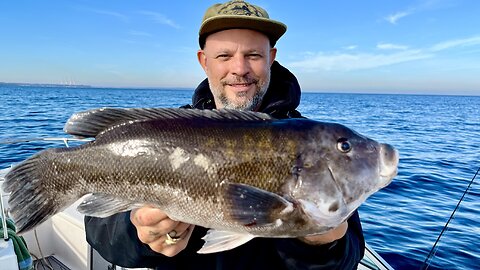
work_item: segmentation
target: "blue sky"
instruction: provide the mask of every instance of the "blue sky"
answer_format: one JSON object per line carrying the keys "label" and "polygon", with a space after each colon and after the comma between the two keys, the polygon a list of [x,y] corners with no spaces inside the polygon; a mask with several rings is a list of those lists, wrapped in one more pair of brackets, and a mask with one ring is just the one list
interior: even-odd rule
{"label": "blue sky", "polygon": [[[480,0],[414,0],[394,1],[390,0],[286,1],[251,1],[267,9],[271,17],[288,25],[287,33],[277,42],[277,59],[296,74],[304,91],[347,92],[480,94]],[[194,88],[205,76],[196,59],[198,29],[206,8],[219,1],[104,0],[52,1],[18,0],[19,1],[0,1],[0,82],[57,83],[73,83],[107,87],[157,87]]]}

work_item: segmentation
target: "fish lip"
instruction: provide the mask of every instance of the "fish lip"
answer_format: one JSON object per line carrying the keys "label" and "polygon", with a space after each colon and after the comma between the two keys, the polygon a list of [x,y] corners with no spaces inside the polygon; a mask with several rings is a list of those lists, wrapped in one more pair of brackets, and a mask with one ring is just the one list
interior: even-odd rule
{"label": "fish lip", "polygon": [[393,180],[393,179],[396,175],[396,173],[388,175],[380,175],[380,182],[383,184],[379,187],[380,189],[385,187],[389,185]]}
{"label": "fish lip", "polygon": [[395,170],[389,173],[385,174],[380,173],[379,176],[383,178],[394,178],[398,173],[398,168],[395,168]]}
{"label": "fish lip", "polygon": [[398,173],[399,155],[398,150],[386,144],[382,144],[380,150],[380,157],[381,155],[380,161],[379,176],[381,180],[384,184],[384,186],[388,185],[392,180]]}

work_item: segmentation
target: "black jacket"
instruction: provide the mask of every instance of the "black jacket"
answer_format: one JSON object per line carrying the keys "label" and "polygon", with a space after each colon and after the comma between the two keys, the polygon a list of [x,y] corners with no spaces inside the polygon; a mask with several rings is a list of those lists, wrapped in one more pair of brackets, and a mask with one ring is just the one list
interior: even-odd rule
{"label": "black jacket", "polygon": [[[85,222],[87,242],[107,260],[117,265],[127,267],[147,267],[161,269],[305,269],[356,269],[357,265],[363,256],[365,244],[358,214],[356,211],[348,221],[348,231],[344,237],[330,244],[318,246],[308,245],[296,239],[256,238],[239,247],[229,251],[210,254],[196,254],[203,244],[202,238],[208,229],[196,226],[188,244],[187,248],[172,258],[167,257],[152,251],[149,247],[138,240],[136,231],[129,218],[130,212],[116,214],[107,218],[100,218],[86,217]],[[277,118],[296,118],[302,116],[296,109],[300,101],[300,87],[294,75],[276,62],[272,65],[271,82],[260,108],[262,112],[268,113]],[[206,79],[196,88],[192,101],[192,105],[187,105],[183,108],[215,109],[215,104]]]}

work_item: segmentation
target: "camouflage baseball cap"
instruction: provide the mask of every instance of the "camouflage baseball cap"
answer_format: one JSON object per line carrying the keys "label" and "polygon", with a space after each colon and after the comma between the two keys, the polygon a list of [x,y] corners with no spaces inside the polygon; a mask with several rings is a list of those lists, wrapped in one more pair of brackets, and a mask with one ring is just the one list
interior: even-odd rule
{"label": "camouflage baseball cap", "polygon": [[211,34],[223,30],[239,28],[255,30],[264,33],[269,37],[272,48],[278,39],[285,33],[287,29],[286,25],[280,22],[270,19],[268,13],[261,7],[242,1],[230,1],[222,4],[215,4],[208,8],[203,18],[199,33],[199,39],[200,47],[203,47],[206,37]]}

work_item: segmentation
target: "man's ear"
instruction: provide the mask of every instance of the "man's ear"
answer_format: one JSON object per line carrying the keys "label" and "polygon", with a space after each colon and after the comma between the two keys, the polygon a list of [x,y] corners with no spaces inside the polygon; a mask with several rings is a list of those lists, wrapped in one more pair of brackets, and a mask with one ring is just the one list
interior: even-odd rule
{"label": "man's ear", "polygon": [[207,59],[207,58],[203,50],[198,50],[197,53],[197,57],[200,64],[206,73],[207,69],[206,65]]}
{"label": "man's ear", "polygon": [[274,47],[275,48],[271,48],[270,51],[270,66],[272,65],[275,60],[277,51],[278,50]]}

